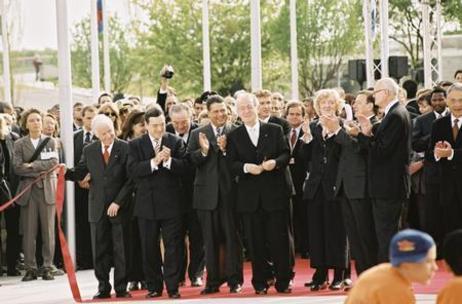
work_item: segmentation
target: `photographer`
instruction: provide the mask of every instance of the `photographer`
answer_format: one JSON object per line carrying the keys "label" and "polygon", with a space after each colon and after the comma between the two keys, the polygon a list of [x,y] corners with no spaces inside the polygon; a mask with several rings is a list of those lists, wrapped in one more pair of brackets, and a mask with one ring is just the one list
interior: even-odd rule
{"label": "photographer", "polygon": [[170,118],[168,114],[171,106],[179,102],[177,98],[176,93],[173,88],[169,86],[169,80],[173,77],[174,73],[173,66],[165,64],[160,72],[161,81],[160,82],[160,87],[158,91],[157,96],[156,102],[160,105],[165,114],[166,122],[170,122]]}

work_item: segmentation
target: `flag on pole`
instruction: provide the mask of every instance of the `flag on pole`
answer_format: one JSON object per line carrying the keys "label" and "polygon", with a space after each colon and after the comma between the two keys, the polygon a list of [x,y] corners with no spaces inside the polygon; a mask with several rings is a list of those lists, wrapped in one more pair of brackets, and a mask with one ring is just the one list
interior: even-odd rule
{"label": "flag on pole", "polygon": [[376,0],[371,0],[370,8],[371,20],[371,25],[370,23],[371,29],[371,35],[372,41],[374,40],[376,36],[377,18],[377,11]]}
{"label": "flag on pole", "polygon": [[97,0],[97,18],[98,28],[98,32],[100,35],[103,31],[103,7],[102,0]]}

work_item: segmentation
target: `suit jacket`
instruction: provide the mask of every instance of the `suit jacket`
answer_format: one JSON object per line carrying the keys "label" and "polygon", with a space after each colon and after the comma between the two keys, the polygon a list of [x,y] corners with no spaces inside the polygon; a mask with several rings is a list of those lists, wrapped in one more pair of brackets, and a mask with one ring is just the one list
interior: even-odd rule
{"label": "suit jacket", "polygon": [[[74,134],[74,166],[78,164],[81,158],[84,146],[84,141],[85,131],[82,129],[78,129]],[[92,142],[96,140],[96,138],[93,134],[91,140]]]}
{"label": "suit jacket", "polygon": [[305,143],[300,151],[305,159],[307,159],[310,163],[310,173],[304,188],[304,199],[313,200],[317,191],[322,187],[321,191],[323,191],[325,200],[328,201],[334,199],[334,195],[336,190],[335,186],[338,164],[340,156],[340,145],[335,140],[335,135],[326,139],[323,138],[322,131],[322,127],[317,119],[310,124],[310,130],[313,138],[309,143]]}
{"label": "suit jacket", "polygon": [[[191,133],[188,145],[188,152],[190,159],[196,170],[194,185],[193,204],[193,209],[208,210],[214,210],[217,208],[219,199],[221,198],[222,203],[229,206],[233,203],[231,195],[233,185],[230,170],[225,156],[218,147],[212,124],[207,125],[196,129]],[[204,133],[208,138],[210,146],[207,156],[202,155],[199,143],[199,133]],[[224,125],[223,134],[228,135],[235,127],[229,124]]]}
{"label": "suit jacket", "polygon": [[449,142],[454,150],[454,155],[451,161],[446,158],[443,158],[436,162],[439,170],[441,201],[443,204],[456,203],[451,201],[454,194],[458,194],[458,198],[461,199],[460,203],[462,203],[462,136],[460,129],[456,140],[453,140],[451,114],[434,121],[432,129],[430,146],[431,148],[431,155],[433,158],[435,144],[440,141],[445,141]]}
{"label": "suit jacket", "polygon": [[7,180],[9,188],[12,194],[16,193],[17,188],[19,183],[19,176],[15,174],[13,162],[14,156],[14,142],[20,137],[16,133],[10,132],[5,138],[6,152],[2,147],[2,151],[4,154],[4,170],[2,171],[6,180]]}
{"label": "suit jacket", "polygon": [[[290,152],[290,158],[289,167],[293,184],[296,194],[303,194],[303,186],[306,176],[308,168],[308,163],[305,158],[301,155],[300,150],[304,143],[300,138],[305,134],[301,128],[295,145]],[[290,131],[287,135],[287,140],[290,148],[290,140],[291,136]]]}
{"label": "suit jacket", "polygon": [[[193,186],[195,175],[195,170],[193,166],[187,166],[181,180],[183,192],[182,190],[182,199],[183,207],[182,207],[184,211],[191,211],[193,203]],[[187,141],[185,144],[186,147],[191,138],[191,132],[199,126],[196,123],[192,122],[189,129]],[[173,134],[176,134],[174,129],[173,124],[169,123],[166,127],[166,132]]]}
{"label": "suit jacket", "polygon": [[[244,124],[229,133],[226,156],[229,161],[233,175],[238,177],[236,208],[240,212],[254,212],[260,207],[267,211],[274,211],[284,209],[288,207],[288,199],[292,192],[289,188],[286,180],[285,171],[289,161],[290,155],[290,151],[281,127],[270,123],[257,122],[260,123],[260,132],[257,147],[253,145]],[[277,162],[275,169],[269,172],[265,171],[256,176],[244,172],[244,163],[260,164],[265,160],[273,159]]]}
{"label": "suit jacket", "polygon": [[89,222],[97,223],[103,216],[107,216],[107,210],[112,201],[121,207],[116,217],[110,218],[111,222],[116,223],[120,223],[125,217],[128,202],[133,190],[132,182],[129,178],[127,170],[128,149],[128,145],[124,140],[115,139],[111,152],[108,165],[105,165],[102,153],[102,145],[100,141],[96,141],[84,147],[81,158],[77,166],[73,169],[67,171],[65,177],[69,180],[78,181],[83,179],[89,172],[91,177],[88,202]]}
{"label": "suit jacket", "polygon": [[425,184],[438,185],[440,182],[438,165],[435,163],[430,145],[432,126],[436,118],[434,112],[431,112],[420,116],[415,119],[413,127],[412,140],[412,146],[413,150],[419,153],[425,152],[425,156],[423,172],[423,176]]}
{"label": "suit jacket", "polygon": [[400,104],[396,103],[391,108],[371,137],[368,137],[361,133],[357,136],[361,145],[368,150],[368,159],[369,193],[371,198],[380,199],[401,199],[408,198],[410,193],[410,183],[409,168],[411,149],[411,122],[408,111]]}
{"label": "suit jacket", "polygon": [[268,123],[271,123],[276,124],[282,127],[284,135],[289,133],[291,128],[290,127],[289,123],[285,119],[274,116],[271,116],[268,121]]}
{"label": "suit jacket", "polygon": [[129,142],[129,156],[128,167],[136,187],[136,197],[134,211],[135,216],[151,220],[156,220],[173,218],[181,215],[183,211],[181,200],[182,196],[181,177],[186,171],[188,166],[184,144],[182,139],[170,133],[165,133],[162,138],[161,145],[171,149],[171,165],[170,169],[164,168],[161,163],[157,170],[152,171],[151,164],[151,159],[156,155],[150,137],[146,134]]}
{"label": "suit jacket", "polygon": [[[14,149],[13,164],[15,173],[20,177],[20,179],[17,190],[17,193],[21,192],[26,186],[42,173],[47,171],[58,164],[58,158],[42,159],[41,153],[36,160],[31,163],[31,166],[26,165],[32,157],[35,151],[29,135],[28,135],[14,142]],[[52,172],[43,179],[37,182],[36,186],[43,189],[46,203],[53,206],[55,203],[56,188],[57,184],[57,176],[55,172]],[[21,206],[25,206],[29,203],[31,196],[31,188],[25,192],[23,196],[16,201],[17,204]],[[52,137],[45,146],[43,151],[56,151],[56,142]],[[45,136],[42,136],[39,144],[44,140]]]}

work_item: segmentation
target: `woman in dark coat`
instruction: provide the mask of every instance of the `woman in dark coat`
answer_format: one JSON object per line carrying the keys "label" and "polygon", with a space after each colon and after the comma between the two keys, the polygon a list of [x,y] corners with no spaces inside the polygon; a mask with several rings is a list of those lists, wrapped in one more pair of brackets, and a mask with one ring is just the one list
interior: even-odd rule
{"label": "woman in dark coat", "polygon": [[335,187],[338,164],[341,148],[334,140],[336,133],[331,127],[336,124],[340,128],[339,119],[336,114],[339,108],[340,100],[338,93],[334,90],[325,89],[318,92],[313,105],[319,117],[308,125],[304,124],[304,139],[305,143],[300,151],[302,155],[310,164],[309,176],[304,189],[304,198],[308,203],[307,209],[310,251],[310,266],[316,270],[310,283],[306,284],[311,290],[316,291],[327,287],[328,269],[334,269],[334,277],[329,289],[336,290],[343,288],[344,275],[349,263],[347,240],[342,215],[341,205],[335,198]]}

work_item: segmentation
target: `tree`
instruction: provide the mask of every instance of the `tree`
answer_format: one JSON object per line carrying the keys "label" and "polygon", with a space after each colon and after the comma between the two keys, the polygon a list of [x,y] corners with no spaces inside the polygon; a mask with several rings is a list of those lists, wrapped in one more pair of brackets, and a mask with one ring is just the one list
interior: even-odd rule
{"label": "tree", "polygon": [[[122,25],[121,21],[116,17],[109,17],[109,45],[111,76],[111,92],[124,92],[128,87],[135,73],[132,63],[132,57],[133,49],[130,45],[129,35],[131,31],[129,27]],[[71,54],[73,83],[77,86],[88,88],[92,86],[91,81],[91,40],[90,19],[87,17],[76,24],[72,36]],[[99,40],[100,85],[102,84],[104,76],[103,72],[103,61],[102,36]]]}
{"label": "tree", "polygon": [[[347,56],[356,52],[361,45],[362,35],[361,1],[355,0],[318,0],[314,1],[297,1],[297,35],[299,63],[300,88],[302,95],[312,95],[314,91],[325,87],[338,76],[340,68]],[[285,58],[289,58],[290,51],[289,10],[289,1],[286,0],[279,16],[272,25],[272,40],[275,46]]]}

